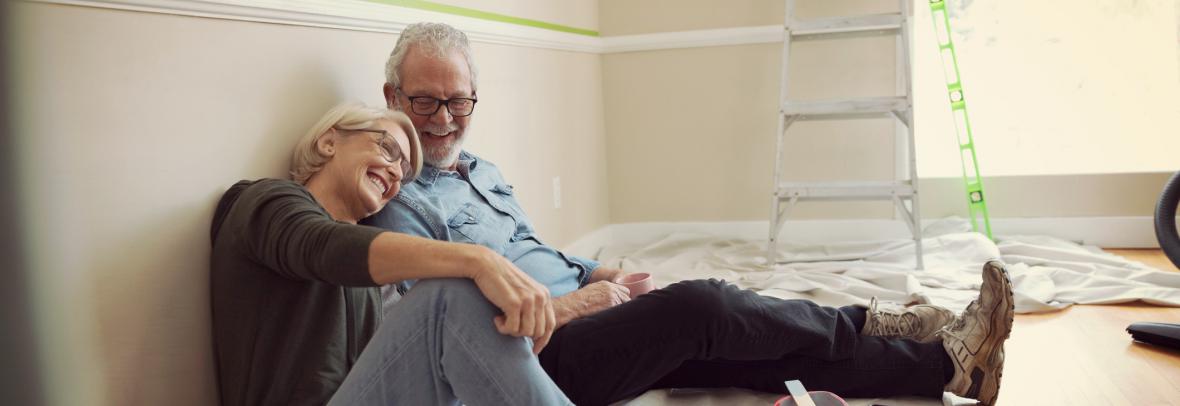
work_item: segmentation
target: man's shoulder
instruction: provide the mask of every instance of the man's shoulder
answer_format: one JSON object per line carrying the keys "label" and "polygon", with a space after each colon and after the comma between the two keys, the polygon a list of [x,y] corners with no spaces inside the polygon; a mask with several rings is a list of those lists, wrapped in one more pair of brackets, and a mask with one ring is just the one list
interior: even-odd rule
{"label": "man's shoulder", "polygon": [[462,151],[459,159],[469,159],[475,161],[475,163],[477,170],[486,170],[484,169],[493,170],[499,172],[498,166],[492,162],[486,159],[475,154],[471,153],[467,151]]}
{"label": "man's shoulder", "polygon": [[362,224],[377,225],[387,227],[417,216],[428,216],[434,212],[430,194],[422,183],[412,181],[409,185],[404,185],[393,199],[380,211],[362,222]]}
{"label": "man's shoulder", "polygon": [[507,183],[503,175],[497,165],[490,161],[476,155],[465,152],[464,153],[466,157],[474,161],[472,171],[472,176],[481,179],[490,179],[491,182],[498,184]]}
{"label": "man's shoulder", "polygon": [[430,193],[427,185],[419,182],[412,182],[409,184],[403,185],[400,190],[391,201],[413,206],[420,206],[427,203],[429,200]]}

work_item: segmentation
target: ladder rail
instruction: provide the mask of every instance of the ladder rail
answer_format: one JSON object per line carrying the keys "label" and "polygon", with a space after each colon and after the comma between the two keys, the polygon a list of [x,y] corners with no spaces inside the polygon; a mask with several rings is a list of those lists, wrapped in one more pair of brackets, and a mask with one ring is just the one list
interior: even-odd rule
{"label": "ladder rail", "polygon": [[[919,181],[916,162],[916,146],[913,111],[913,87],[911,57],[911,22],[913,15],[911,0],[898,0],[901,16],[900,39],[902,43],[901,50],[903,57],[903,71],[902,79],[907,90],[905,96],[909,107],[904,114],[908,141],[908,157],[909,177],[913,193],[910,200],[910,215],[908,219],[911,224],[911,231],[915,243],[916,269],[924,269],[924,261],[920,212],[920,202]],[[901,201],[897,201],[899,210],[904,207]]]}
{"label": "ladder rail", "polygon": [[[783,152],[785,141],[785,134],[794,118],[785,115],[783,109],[788,99],[789,79],[789,58],[792,35],[791,34],[795,0],[786,0],[784,9],[783,44],[781,54],[779,105],[774,166],[774,184],[778,185],[781,181],[783,160]],[[778,233],[785,218],[786,211],[779,208],[781,202],[777,195],[777,187],[772,193],[772,199],[770,207],[771,212],[766,260],[768,264],[774,264],[777,260],[776,249]]]}
{"label": "ladder rail", "polygon": [[[790,210],[796,203],[803,200],[824,201],[849,200],[891,200],[902,221],[910,230],[915,242],[916,269],[924,269],[916,164],[916,149],[914,140],[912,72],[910,64],[910,25],[913,13],[908,0],[899,0],[899,13],[849,17],[841,17],[804,21],[794,20],[795,0],[785,0],[779,103],[779,119],[777,124],[774,177],[767,250],[767,263],[772,266],[778,262],[776,249],[778,236]],[[895,143],[904,140],[906,148],[894,148],[898,155],[905,154],[905,158],[895,157],[895,183],[909,182],[903,190],[875,185],[856,186],[815,183],[811,186],[783,183],[783,156],[787,133],[792,123],[797,120],[826,119],[844,119],[877,116],[882,114],[893,115],[904,127],[904,138],[899,128],[895,128]],[[897,42],[900,72],[897,87],[903,96],[799,102],[792,102],[788,96],[791,46],[793,39],[821,38],[849,34],[862,34],[871,32],[886,33],[899,36]],[[897,179],[907,174],[908,180]]]}

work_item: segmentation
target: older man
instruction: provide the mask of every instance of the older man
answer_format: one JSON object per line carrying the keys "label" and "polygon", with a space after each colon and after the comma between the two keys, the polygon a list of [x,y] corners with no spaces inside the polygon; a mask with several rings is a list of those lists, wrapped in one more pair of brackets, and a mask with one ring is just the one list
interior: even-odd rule
{"label": "older man", "polygon": [[573,402],[584,405],[608,404],[658,387],[737,387],[782,393],[784,380],[800,379],[810,388],[856,397],[904,395],[939,396],[946,390],[991,404],[997,396],[1004,355],[1002,346],[1011,329],[1013,306],[1010,283],[1000,262],[985,264],[980,297],[958,318],[946,310],[929,305],[906,309],[821,307],[809,301],[770,299],[716,280],[680,282],[628,302],[626,289],[614,282],[624,271],[602,267],[593,260],[566,255],[542,242],[514,197],[514,191],[493,164],[461,149],[477,102],[477,73],[465,35],[447,25],[424,23],[406,28],[387,62],[384,92],[389,107],[405,111],[421,133],[426,165],[421,175],[382,210],[364,223],[412,235],[483,245],[497,251],[551,290],[559,327],[540,356],[541,365]]}

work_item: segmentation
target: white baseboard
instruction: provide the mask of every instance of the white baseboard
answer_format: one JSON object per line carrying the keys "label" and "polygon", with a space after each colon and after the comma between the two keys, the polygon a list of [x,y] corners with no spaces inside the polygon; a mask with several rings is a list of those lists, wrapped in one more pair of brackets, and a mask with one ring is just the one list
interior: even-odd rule
{"label": "white baseboard", "polygon": [[[993,234],[997,237],[1009,235],[1045,235],[1106,248],[1158,248],[1152,218],[1147,216],[1128,216],[1124,217],[1006,218],[992,219]],[[734,222],[655,222],[610,224],[587,234],[565,247],[564,251],[575,255],[594,256],[602,247],[612,244],[640,244],[653,241],[671,233],[701,233],[732,238],[767,240],[768,221],[739,221]],[[901,221],[886,219],[854,219],[850,220],[806,220],[786,221],[779,240],[803,243],[824,243],[908,238],[909,232]],[[933,224],[955,222],[951,219],[923,220],[923,228],[928,229]]]}

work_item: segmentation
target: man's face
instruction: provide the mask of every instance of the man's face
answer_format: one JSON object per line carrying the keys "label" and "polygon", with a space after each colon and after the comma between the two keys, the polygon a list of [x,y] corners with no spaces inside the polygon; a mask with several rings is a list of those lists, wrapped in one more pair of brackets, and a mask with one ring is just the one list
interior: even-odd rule
{"label": "man's face", "polygon": [[410,106],[409,97],[425,96],[443,100],[458,98],[475,98],[470,72],[465,59],[460,52],[454,51],[440,59],[421,52],[414,46],[407,53],[400,68],[401,88],[396,90],[386,83],[384,91],[389,108],[404,111],[412,121],[420,136],[423,148],[424,164],[454,171],[471,116],[454,117],[444,103],[431,115],[416,114]]}

